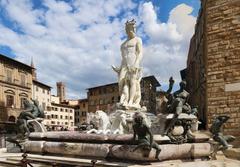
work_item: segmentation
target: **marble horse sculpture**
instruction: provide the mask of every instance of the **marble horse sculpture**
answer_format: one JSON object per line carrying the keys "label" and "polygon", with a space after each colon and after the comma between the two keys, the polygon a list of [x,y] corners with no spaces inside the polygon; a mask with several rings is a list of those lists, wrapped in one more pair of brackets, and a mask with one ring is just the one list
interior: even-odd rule
{"label": "marble horse sculpture", "polygon": [[111,124],[110,129],[111,133],[114,134],[124,134],[128,132],[129,130],[126,119],[127,116],[125,111],[123,110],[118,110],[114,112],[110,117]]}
{"label": "marble horse sculpture", "polygon": [[92,117],[92,121],[98,129],[92,129],[88,131],[87,132],[87,133],[106,134],[123,134],[127,132],[128,130],[126,119],[126,115],[125,111],[121,110],[118,110],[115,112],[110,116],[107,115],[104,111],[98,110]]}
{"label": "marble horse sculpture", "polygon": [[89,133],[104,134],[110,133],[108,132],[110,125],[110,121],[108,116],[105,112],[101,110],[97,110],[93,115],[91,119],[92,123],[99,129],[95,129],[95,128],[88,131],[86,132]]}

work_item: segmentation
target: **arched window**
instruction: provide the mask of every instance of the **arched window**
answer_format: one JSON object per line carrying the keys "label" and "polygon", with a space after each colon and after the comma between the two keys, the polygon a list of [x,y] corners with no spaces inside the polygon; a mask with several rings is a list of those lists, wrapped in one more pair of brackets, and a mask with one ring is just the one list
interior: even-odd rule
{"label": "arched window", "polygon": [[11,90],[7,90],[3,92],[6,94],[6,103],[5,103],[7,107],[13,107],[14,105],[14,98],[15,92]]}
{"label": "arched window", "polygon": [[20,100],[21,106],[19,107],[24,108],[24,101],[27,100],[28,96],[26,93],[20,93],[19,96],[20,96]]}
{"label": "arched window", "polygon": [[17,121],[15,120],[17,119],[13,116],[10,116],[8,119],[8,121],[13,122]]}

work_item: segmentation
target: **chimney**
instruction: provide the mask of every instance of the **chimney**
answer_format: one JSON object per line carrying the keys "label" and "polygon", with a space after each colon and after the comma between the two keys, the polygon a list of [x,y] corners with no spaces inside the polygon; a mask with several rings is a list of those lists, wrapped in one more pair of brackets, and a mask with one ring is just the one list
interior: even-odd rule
{"label": "chimney", "polygon": [[65,98],[65,86],[63,82],[58,82],[56,83],[57,87],[57,95],[60,99],[60,103],[63,102],[64,102]]}

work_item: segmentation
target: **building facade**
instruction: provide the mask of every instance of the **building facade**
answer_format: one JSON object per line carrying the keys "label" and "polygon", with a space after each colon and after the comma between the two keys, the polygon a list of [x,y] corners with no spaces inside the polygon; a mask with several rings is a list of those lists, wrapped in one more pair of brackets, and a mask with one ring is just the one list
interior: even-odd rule
{"label": "building facade", "polygon": [[15,122],[20,113],[23,108],[23,101],[32,97],[32,72],[33,68],[32,67],[7,57],[3,55],[0,55],[0,120],[3,121],[11,121]]}
{"label": "building facade", "polygon": [[43,83],[36,80],[33,80],[32,97],[33,99],[38,100],[39,104],[42,108],[45,112],[46,111],[48,106],[51,106],[51,87]]}
{"label": "building facade", "polygon": [[[111,84],[110,84],[94,87],[88,89],[88,94],[87,92],[88,98],[88,112],[94,112],[97,110],[102,110],[109,113],[120,99],[118,85],[118,83],[113,83]],[[156,88],[160,85],[156,78],[153,76],[146,76],[148,77],[143,77],[141,81],[141,87],[142,95],[141,104],[142,106],[146,106],[149,112],[156,113]]]}
{"label": "building facade", "polygon": [[74,116],[75,109],[74,107],[66,104],[56,103],[54,103],[59,101],[59,97],[53,96],[51,96],[51,105],[49,106],[47,106],[47,110],[45,113],[44,125],[46,126],[48,130],[74,130],[75,125],[74,122],[75,118],[74,120],[75,114]]}
{"label": "building facade", "polygon": [[[43,122],[45,126],[46,126],[48,130],[74,130],[75,126],[75,114],[76,104],[78,104],[78,100],[65,100],[65,86],[62,82],[58,82],[57,85],[57,95],[62,95],[60,96],[51,95],[50,101],[51,102],[47,104],[47,110],[45,113],[45,118]],[[62,91],[64,91],[64,95],[63,97]],[[64,86],[64,90],[63,88]]]}
{"label": "building facade", "polygon": [[219,115],[228,115],[230,118],[224,128],[224,133],[236,136],[239,143],[240,143],[240,70],[240,25],[240,18],[239,20],[240,10],[239,1],[217,0],[201,0],[201,7],[195,29],[195,33],[192,37],[188,56],[187,67],[187,76],[188,88],[191,94],[192,99],[191,104],[199,106],[199,111],[200,117],[205,125],[206,129],[210,127],[214,118]]}
{"label": "building facade", "polygon": [[88,114],[88,99],[79,99],[79,103],[77,107],[75,109],[75,124],[76,126],[80,126],[81,125],[89,122],[89,120],[87,120],[88,116],[87,118]]}

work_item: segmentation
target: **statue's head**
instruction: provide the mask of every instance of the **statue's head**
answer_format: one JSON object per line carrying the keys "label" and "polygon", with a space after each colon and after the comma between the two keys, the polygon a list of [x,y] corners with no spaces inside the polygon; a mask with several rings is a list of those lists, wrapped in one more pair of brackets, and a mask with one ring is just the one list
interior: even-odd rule
{"label": "statue's head", "polygon": [[185,89],[187,84],[185,80],[182,80],[179,84],[179,85],[181,89]]}
{"label": "statue's head", "polygon": [[216,118],[216,119],[223,123],[225,123],[230,117],[226,115],[221,115]]}
{"label": "statue's head", "polygon": [[134,37],[136,32],[136,22],[133,18],[132,20],[128,20],[125,24],[125,30],[128,36],[130,37]]}
{"label": "statue's head", "polygon": [[32,101],[34,102],[33,103],[38,106],[39,105],[39,101],[36,99]]}
{"label": "statue's head", "polygon": [[26,108],[30,106],[30,104],[29,100],[25,99],[23,102],[24,109],[25,108]]}
{"label": "statue's head", "polygon": [[139,114],[140,115],[136,115],[134,119],[135,124],[141,125],[143,122],[143,117]]}

